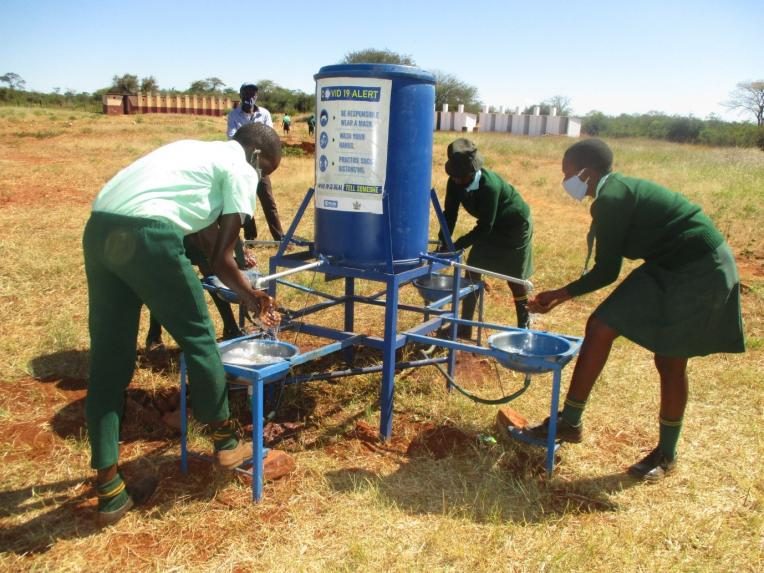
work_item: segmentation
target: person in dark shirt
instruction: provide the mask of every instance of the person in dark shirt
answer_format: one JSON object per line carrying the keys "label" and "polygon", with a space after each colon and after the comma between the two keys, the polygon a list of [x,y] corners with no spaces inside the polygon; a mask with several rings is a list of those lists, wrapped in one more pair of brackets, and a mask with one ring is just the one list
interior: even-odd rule
{"label": "person in dark shirt", "polygon": [[[637,478],[655,481],[670,473],[676,466],[676,450],[688,396],[687,362],[690,357],[726,352],[741,352],[745,350],[741,313],[739,277],[731,251],[721,234],[700,208],[681,195],[652,182],[611,172],[613,153],[601,139],[587,139],[568,147],[562,162],[564,191],[579,201],[588,196],[594,199],[591,207],[592,223],[587,241],[590,255],[596,242],[595,261],[592,269],[562,288],[539,293],[529,305],[533,312],[546,313],[567,300],[603,288],[618,279],[623,259],[641,259],[645,262],[629,274],[588,319],[584,340],[562,411],[558,415],[558,440],[576,443],[582,440],[582,414],[592,388],[607,361],[614,339],[623,336],[654,353],[654,362],[660,378],[661,395],[658,446],[643,459],[629,468],[629,473]],[[548,420],[526,431],[535,438],[547,438]]]}
{"label": "person in dark shirt", "polygon": [[[531,276],[533,269],[531,242],[533,233],[533,226],[529,207],[514,187],[502,179],[498,174],[483,167],[483,160],[474,143],[468,139],[460,138],[451,143],[447,148],[448,159],[445,165],[446,172],[449,176],[446,193],[444,214],[450,233],[455,229],[460,207],[476,219],[476,224],[470,231],[457,239],[453,244],[457,250],[472,247],[466,262],[472,266],[520,279],[526,279]],[[514,298],[518,327],[528,328],[527,290],[524,285],[507,281]],[[462,319],[473,320],[478,294],[471,293],[465,297],[462,310]],[[472,328],[461,324],[457,332],[461,338],[471,338]],[[481,280],[481,273],[467,272],[467,278],[474,281]]]}

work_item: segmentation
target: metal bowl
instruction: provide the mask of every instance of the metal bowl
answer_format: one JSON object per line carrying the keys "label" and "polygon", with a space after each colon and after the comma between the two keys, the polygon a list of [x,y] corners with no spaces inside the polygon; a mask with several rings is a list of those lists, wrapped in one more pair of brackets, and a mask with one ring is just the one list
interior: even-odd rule
{"label": "metal bowl", "polygon": [[574,348],[574,343],[559,336],[545,333],[526,331],[496,333],[488,338],[488,346],[495,351],[494,358],[501,364],[510,369],[522,372],[544,372],[552,370],[562,356],[566,356]]}
{"label": "metal bowl", "polygon": [[[454,279],[452,275],[436,274],[431,275],[415,279],[412,283],[417,289],[425,302],[430,303],[437,301],[452,293]],[[474,284],[474,281],[466,278],[461,278],[459,287],[463,288]]]}
{"label": "metal bowl", "polygon": [[[238,295],[230,289],[215,275],[211,275],[202,280],[204,287],[223,300],[230,303],[237,304],[240,302]],[[253,269],[242,271],[248,281],[254,286],[256,281],[261,275],[260,271]],[[263,287],[257,290],[265,290]]]}
{"label": "metal bowl", "polygon": [[288,369],[289,365],[288,360],[299,352],[298,347],[289,343],[275,340],[253,339],[246,339],[228,344],[221,348],[222,363],[258,369],[278,363],[284,363],[284,371]]}

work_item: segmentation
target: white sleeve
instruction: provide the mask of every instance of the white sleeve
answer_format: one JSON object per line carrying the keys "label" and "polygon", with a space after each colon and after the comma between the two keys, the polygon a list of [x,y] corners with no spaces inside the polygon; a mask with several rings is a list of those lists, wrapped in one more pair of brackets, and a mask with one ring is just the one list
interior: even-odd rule
{"label": "white sleeve", "polygon": [[227,133],[228,139],[231,139],[237,130],[239,126],[236,120],[235,113],[234,115],[235,110],[231,110],[228,115],[227,126]]}
{"label": "white sleeve", "polygon": [[223,205],[221,214],[239,213],[249,215],[254,213],[256,205],[256,192],[259,181],[257,174],[253,167],[243,160],[231,164],[223,173],[222,188]]}

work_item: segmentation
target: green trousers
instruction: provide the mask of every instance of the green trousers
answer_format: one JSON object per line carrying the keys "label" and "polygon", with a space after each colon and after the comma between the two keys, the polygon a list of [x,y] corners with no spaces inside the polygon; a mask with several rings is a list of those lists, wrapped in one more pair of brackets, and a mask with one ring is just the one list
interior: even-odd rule
{"label": "green trousers", "polygon": [[83,242],[89,297],[90,371],[86,404],[86,416],[91,449],[91,468],[102,469],[117,463],[120,422],[124,409],[125,393],[135,369],[138,326],[141,306],[145,304],[172,336],[184,352],[195,417],[202,423],[221,421],[229,417],[225,374],[200,282],[184,250],[182,233],[169,224],[160,221],[94,212],[86,225]]}

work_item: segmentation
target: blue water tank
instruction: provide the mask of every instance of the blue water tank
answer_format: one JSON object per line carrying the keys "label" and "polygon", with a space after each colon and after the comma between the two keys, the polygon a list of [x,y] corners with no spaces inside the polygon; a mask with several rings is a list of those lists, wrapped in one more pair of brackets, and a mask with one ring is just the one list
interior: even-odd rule
{"label": "blue water tank", "polygon": [[349,64],[322,67],[316,75],[316,107],[318,119],[316,132],[315,239],[316,253],[327,257],[336,264],[358,268],[386,269],[391,255],[396,269],[410,266],[420,253],[427,250],[434,120],[435,76],[416,67],[382,64]]}

